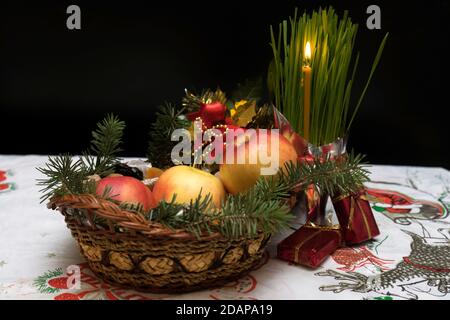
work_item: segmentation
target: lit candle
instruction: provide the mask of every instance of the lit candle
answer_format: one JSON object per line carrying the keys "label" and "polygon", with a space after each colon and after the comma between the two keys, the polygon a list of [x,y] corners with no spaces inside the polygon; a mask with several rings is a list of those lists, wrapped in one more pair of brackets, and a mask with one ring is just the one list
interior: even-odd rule
{"label": "lit candle", "polygon": [[304,78],[303,82],[304,88],[304,137],[307,141],[309,140],[310,126],[310,110],[311,104],[310,106],[311,92],[311,76],[312,68],[310,67],[311,53],[311,48],[309,40],[305,47],[305,64],[302,69],[303,70]]}

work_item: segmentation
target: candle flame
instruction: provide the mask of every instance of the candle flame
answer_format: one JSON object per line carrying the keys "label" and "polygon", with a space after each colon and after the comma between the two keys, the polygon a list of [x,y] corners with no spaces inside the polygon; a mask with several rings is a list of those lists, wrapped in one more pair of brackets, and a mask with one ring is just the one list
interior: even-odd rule
{"label": "candle flame", "polygon": [[308,60],[312,59],[311,58],[311,46],[309,40],[306,44],[305,49],[305,58]]}

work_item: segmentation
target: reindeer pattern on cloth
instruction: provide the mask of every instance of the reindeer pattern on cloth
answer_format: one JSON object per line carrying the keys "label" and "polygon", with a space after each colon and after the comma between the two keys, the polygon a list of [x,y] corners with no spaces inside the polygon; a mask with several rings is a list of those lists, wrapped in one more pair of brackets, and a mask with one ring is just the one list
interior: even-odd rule
{"label": "reindeer pattern on cloth", "polygon": [[[320,285],[319,289],[324,292],[331,292],[339,294],[345,291],[361,293],[363,297],[377,296],[383,298],[416,299],[435,299],[440,298],[450,300],[450,222],[448,218],[450,187],[450,181],[448,175],[443,173],[437,173],[433,176],[425,176],[419,170],[409,169],[403,178],[392,175],[396,178],[389,181],[385,175],[381,181],[372,175],[372,182],[367,185],[372,208],[375,213],[382,214],[379,220],[383,221],[382,233],[377,240],[357,248],[346,248],[341,250],[357,251],[361,250],[366,253],[349,268],[328,269],[314,273],[317,276],[334,278],[335,284]],[[391,256],[389,252],[383,253],[383,241],[386,248],[389,244],[389,238],[393,247],[397,242],[402,253],[392,260],[387,260],[383,257]],[[335,262],[341,263],[337,258],[339,250],[332,256]],[[350,259],[353,254],[346,255],[342,260]],[[431,183],[430,179],[440,183]],[[372,253],[376,247],[377,253]],[[406,237],[405,241],[398,241]]]}

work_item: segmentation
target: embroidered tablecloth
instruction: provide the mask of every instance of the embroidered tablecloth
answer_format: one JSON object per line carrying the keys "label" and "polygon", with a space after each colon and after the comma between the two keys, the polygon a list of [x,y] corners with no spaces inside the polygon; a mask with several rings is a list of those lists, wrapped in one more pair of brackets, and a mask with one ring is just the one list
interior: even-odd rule
{"label": "embroidered tablecloth", "polygon": [[[39,200],[40,195],[36,180],[42,176],[35,168],[43,165],[48,158],[43,156],[0,156],[0,299],[443,299],[450,300],[450,172],[441,168],[434,168],[375,165],[371,167],[371,182],[366,184],[371,200],[371,205],[381,232],[374,240],[361,245],[338,249],[322,266],[314,270],[276,259],[276,244],[292,231],[288,231],[273,238],[262,265],[248,275],[221,288],[177,295],[142,293],[123,289],[106,284],[92,274],[82,257],[64,222],[63,216],[57,212],[48,210]],[[67,275],[73,275],[77,269],[81,280],[73,289]]]}

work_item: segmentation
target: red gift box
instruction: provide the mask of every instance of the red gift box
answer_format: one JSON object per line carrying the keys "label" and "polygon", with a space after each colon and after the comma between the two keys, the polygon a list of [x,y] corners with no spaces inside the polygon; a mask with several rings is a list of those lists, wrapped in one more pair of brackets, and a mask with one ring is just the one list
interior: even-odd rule
{"label": "red gift box", "polygon": [[342,239],[340,228],[305,225],[279,243],[277,247],[277,255],[280,259],[314,268],[320,266],[326,258],[332,254],[340,246]]}
{"label": "red gift box", "polygon": [[352,195],[340,196],[335,197],[332,202],[338,219],[340,224],[344,240],[348,244],[357,244],[371,239],[380,233],[369,203],[366,198],[365,191],[360,192]]}

